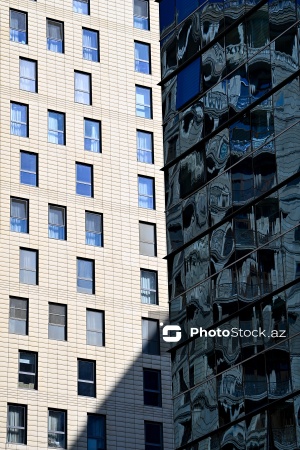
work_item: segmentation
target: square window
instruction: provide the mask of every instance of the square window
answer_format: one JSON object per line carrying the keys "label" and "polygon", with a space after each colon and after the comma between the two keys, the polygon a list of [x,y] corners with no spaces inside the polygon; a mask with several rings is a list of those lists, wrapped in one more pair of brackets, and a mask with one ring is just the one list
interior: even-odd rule
{"label": "square window", "polygon": [[91,151],[96,153],[100,153],[101,151],[101,131],[100,122],[95,120],[88,119],[84,119],[84,150]]}
{"label": "square window", "polygon": [[63,113],[48,110],[48,142],[49,142],[61,145],[65,145],[65,114]]}
{"label": "square window", "polygon": [[48,335],[48,339],[59,340],[63,341],[67,340],[67,306],[62,304],[53,303],[49,303],[49,314]]}
{"label": "square window", "polygon": [[66,208],[62,206],[53,205],[49,205],[49,238],[61,240],[66,240]]}
{"label": "square window", "polygon": [[38,268],[37,264],[38,258],[38,254],[37,250],[32,250],[28,249],[20,248],[20,283],[35,285],[39,284],[38,283]]}
{"label": "square window", "polygon": [[144,163],[153,164],[154,160],[153,155],[153,137],[152,133],[148,132],[142,131],[137,130],[137,160]]}
{"label": "square window", "polygon": [[75,96],[74,101],[78,103],[89,105],[93,104],[92,103],[91,98],[91,74],[84,73],[82,72],[74,71],[75,94]]}
{"label": "square window", "polygon": [[139,203],[139,207],[145,208],[148,209],[155,209],[154,187],[154,179],[149,177],[139,176],[138,177],[138,185],[139,197],[138,195]]}
{"label": "square window", "polygon": [[150,256],[156,256],[156,228],[155,224],[152,224],[143,222],[139,222],[139,245],[140,253],[141,255]]}
{"label": "square window", "polygon": [[151,73],[150,60],[150,45],[145,43],[135,41],[134,43],[135,59],[135,71],[138,72],[146,74],[150,74]]}
{"label": "square window", "polygon": [[94,271],[94,260],[85,259],[81,258],[77,258],[77,292],[82,293],[91,294],[95,294]]}
{"label": "square window", "polygon": [[28,300],[26,299],[14,297],[10,297],[10,302],[9,325],[9,332],[14,334],[27,335],[28,333]]}
{"label": "square window", "polygon": [[73,0],[73,11],[81,14],[88,15],[90,14],[90,9],[89,0]]}
{"label": "square window", "polygon": [[85,220],[86,228],[86,243],[87,245],[98,246],[102,247],[103,245],[103,223],[102,214],[90,212],[86,211],[86,222]]}
{"label": "square window", "polygon": [[136,116],[149,119],[152,119],[152,95],[151,88],[144,87],[140,86],[136,86]]}
{"label": "square window", "polygon": [[29,208],[29,200],[11,197],[10,220],[10,230],[13,231],[23,233],[29,233],[29,222],[28,218],[29,216],[28,212]]}
{"label": "square window", "polygon": [[93,167],[90,165],[78,163],[76,163],[76,194],[89,197],[93,197]]}
{"label": "square window", "polygon": [[88,414],[87,421],[87,450],[106,450],[106,417],[102,415],[94,414]]}
{"label": "square window", "polygon": [[28,106],[23,104],[11,102],[11,133],[12,135],[16,135],[22,137],[28,137]]}
{"label": "square window", "polygon": [[26,445],[27,441],[27,406],[25,405],[12,404],[8,404],[7,432],[7,443],[22,444]]}
{"label": "square window", "polygon": [[158,272],[141,269],[140,273],[141,291],[141,302],[145,304],[152,304],[157,305],[158,303],[157,286],[157,273]]}
{"label": "square window", "polygon": [[99,35],[98,31],[82,28],[83,32],[82,36],[83,42],[83,59],[90,60],[90,61],[99,62]]}
{"label": "square window", "polygon": [[66,449],[66,435],[67,411],[52,409],[48,409],[48,447],[53,448],[59,448]]}
{"label": "square window", "polygon": [[161,379],[161,372],[158,370],[147,369],[143,369],[143,376],[144,398],[144,405],[161,407],[162,405]]}
{"label": "square window", "polygon": [[38,186],[38,178],[37,173],[38,161],[38,155],[36,154],[23,151],[21,151],[20,154],[20,183],[23,184],[34,186]]}
{"label": "square window", "polygon": [[158,320],[153,319],[149,319],[143,318],[142,321],[142,350],[143,354],[156,355],[160,355],[160,348],[159,333]]}
{"label": "square window", "polygon": [[86,314],[86,332],[87,344],[90,345],[100,346],[104,346],[104,313],[101,311],[87,309]]}
{"label": "square window", "polygon": [[54,52],[59,53],[64,53],[64,26],[63,22],[55,21],[57,20],[47,19],[47,49]]}
{"label": "square window", "polygon": [[96,362],[94,361],[78,359],[78,395],[92,397],[96,397],[96,384],[95,380],[96,368]]}
{"label": "square window", "polygon": [[134,27],[146,30],[149,30],[149,4],[148,0],[134,0]]}
{"label": "square window", "polygon": [[22,388],[37,389],[37,354],[34,352],[23,351],[19,350],[19,367],[18,382],[18,386]]}
{"label": "square window", "polygon": [[20,78],[20,83],[19,85],[21,90],[23,90],[31,92],[37,92],[37,61],[32,60],[23,58],[20,57],[20,64],[19,68],[20,72],[19,74]]}
{"label": "square window", "polygon": [[28,44],[27,33],[27,13],[25,12],[15,10],[11,9],[10,12],[10,40],[16,42],[24,44]]}
{"label": "square window", "polygon": [[163,427],[162,423],[156,422],[145,421],[144,423],[145,439],[145,450],[163,450]]}

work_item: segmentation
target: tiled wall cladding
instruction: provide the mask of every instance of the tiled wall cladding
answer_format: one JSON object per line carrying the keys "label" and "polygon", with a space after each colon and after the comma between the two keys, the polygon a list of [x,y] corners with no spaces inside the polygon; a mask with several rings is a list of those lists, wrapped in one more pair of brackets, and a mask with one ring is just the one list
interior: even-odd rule
{"label": "tiled wall cladding", "polygon": [[[161,48],[165,165],[170,315],[172,323],[181,325],[183,339],[172,352],[172,361],[175,431],[175,447],[181,450],[258,449],[263,450],[288,448],[294,450],[300,448],[299,416],[300,412],[300,387],[299,383],[300,345],[299,339],[300,325],[300,197],[300,159],[299,8],[295,1],[242,2],[161,0]],[[212,330],[250,330],[262,328],[267,334],[256,339],[243,337],[210,337],[190,338],[191,327]],[[285,330],[285,340],[270,336],[272,330]]]}

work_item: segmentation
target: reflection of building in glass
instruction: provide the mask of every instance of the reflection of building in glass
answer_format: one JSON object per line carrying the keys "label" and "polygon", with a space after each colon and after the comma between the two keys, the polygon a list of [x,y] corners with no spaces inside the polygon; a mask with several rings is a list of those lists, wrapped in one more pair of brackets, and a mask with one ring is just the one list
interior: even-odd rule
{"label": "reflection of building in glass", "polygon": [[[184,339],[172,349],[176,449],[188,450],[247,449],[300,449],[300,338],[297,334],[300,330],[300,152],[299,29],[300,7],[295,1],[206,1],[160,0],[162,76],[167,225],[170,307],[171,322],[182,325]],[[215,329],[265,329],[267,337],[270,330],[286,330],[287,340],[263,337],[255,338],[188,338],[188,330],[194,326]]]}

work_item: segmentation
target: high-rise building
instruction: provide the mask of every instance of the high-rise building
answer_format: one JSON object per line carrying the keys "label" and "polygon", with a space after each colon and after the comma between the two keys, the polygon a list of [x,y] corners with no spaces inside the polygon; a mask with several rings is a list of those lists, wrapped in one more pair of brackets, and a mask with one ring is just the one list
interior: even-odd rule
{"label": "high-rise building", "polygon": [[169,354],[160,350],[158,318],[168,314],[167,271],[165,236],[163,155],[162,146],[159,44],[159,5],[153,0],[123,0],[116,2],[89,0],[63,0],[53,3],[43,0],[1,1],[1,65],[0,82],[1,104],[0,199],[1,296],[0,417],[1,423],[0,448],[40,450],[50,448],[77,450],[173,450],[171,383]]}
{"label": "high-rise building", "polygon": [[[160,11],[164,141],[170,312],[171,323],[182,326],[182,338],[172,349],[173,394],[175,431],[175,448],[179,450],[275,450],[300,448],[300,284],[300,175],[299,4],[293,0],[282,1],[160,0]],[[201,335],[191,337],[191,328],[201,328]]]}

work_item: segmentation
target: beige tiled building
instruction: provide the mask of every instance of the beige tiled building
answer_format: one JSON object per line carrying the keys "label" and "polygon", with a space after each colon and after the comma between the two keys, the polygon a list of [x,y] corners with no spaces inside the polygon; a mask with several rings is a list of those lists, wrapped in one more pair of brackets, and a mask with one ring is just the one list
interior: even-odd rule
{"label": "beige tiled building", "polygon": [[159,318],[168,315],[165,233],[163,160],[161,118],[158,5],[154,0],[123,0],[116,2],[89,0],[60,0],[53,3],[42,0],[1,0],[1,70],[0,74],[1,106],[0,199],[1,296],[0,449],[18,449],[25,444],[27,449],[65,448],[76,450],[171,450],[173,446],[171,387],[168,353],[159,344]]}

